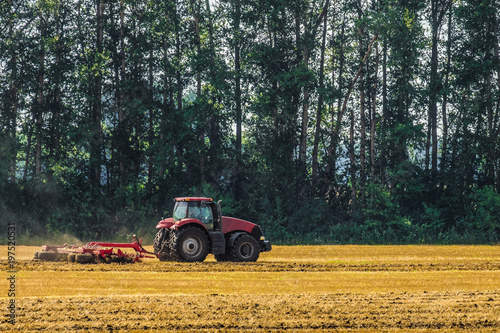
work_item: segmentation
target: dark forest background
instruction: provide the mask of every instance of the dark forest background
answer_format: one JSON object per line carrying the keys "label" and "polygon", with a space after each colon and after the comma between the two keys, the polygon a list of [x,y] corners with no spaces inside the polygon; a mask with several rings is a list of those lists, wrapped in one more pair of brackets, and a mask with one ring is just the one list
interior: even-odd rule
{"label": "dark forest background", "polygon": [[498,243],[500,239],[500,110],[499,3],[495,0],[288,0],[1,0],[0,12],[0,209],[2,226],[15,222],[21,242],[70,234],[85,240],[127,239],[135,232],[150,242],[158,219],[169,216],[175,196],[202,195],[223,200],[223,213],[261,224],[267,236],[273,243],[360,243],[371,244],[406,243]]}

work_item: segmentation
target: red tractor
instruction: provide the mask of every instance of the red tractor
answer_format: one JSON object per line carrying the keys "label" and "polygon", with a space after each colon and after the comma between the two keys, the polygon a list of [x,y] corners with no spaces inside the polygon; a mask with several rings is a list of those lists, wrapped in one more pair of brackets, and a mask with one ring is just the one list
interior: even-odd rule
{"label": "red tractor", "polygon": [[155,237],[153,245],[154,251],[160,260],[165,261],[170,260],[190,262],[204,261],[208,253],[212,253],[217,261],[253,262],[257,260],[261,252],[271,251],[271,243],[265,239],[261,227],[255,224],[244,220],[221,216],[220,200],[217,204],[211,198],[195,197],[174,198],[175,204],[172,217],[160,221],[156,227],[158,231]]}

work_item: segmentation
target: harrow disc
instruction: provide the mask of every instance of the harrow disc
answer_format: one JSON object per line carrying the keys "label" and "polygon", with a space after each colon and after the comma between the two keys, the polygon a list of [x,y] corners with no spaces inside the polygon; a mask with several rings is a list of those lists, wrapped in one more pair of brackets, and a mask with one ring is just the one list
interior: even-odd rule
{"label": "harrow disc", "polygon": [[37,258],[41,260],[48,261],[63,261],[67,260],[69,254],[65,253],[50,252],[40,251],[42,252],[38,252],[38,254]]}
{"label": "harrow disc", "polygon": [[90,254],[84,253],[86,254],[77,254],[75,257],[75,262],[80,263],[88,263],[92,262],[93,258],[94,257]]}

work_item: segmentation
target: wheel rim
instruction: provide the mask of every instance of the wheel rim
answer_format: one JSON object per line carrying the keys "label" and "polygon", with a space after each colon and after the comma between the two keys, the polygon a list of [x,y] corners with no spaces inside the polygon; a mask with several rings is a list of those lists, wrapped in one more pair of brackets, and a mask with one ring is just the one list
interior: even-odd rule
{"label": "wheel rim", "polygon": [[254,245],[249,242],[245,242],[241,244],[239,248],[239,253],[242,258],[247,259],[252,257],[255,251]]}
{"label": "wheel rim", "polygon": [[195,236],[188,236],[184,241],[182,245],[182,248],[183,252],[187,257],[192,258],[196,257],[200,255],[202,250],[202,244],[201,239]]}

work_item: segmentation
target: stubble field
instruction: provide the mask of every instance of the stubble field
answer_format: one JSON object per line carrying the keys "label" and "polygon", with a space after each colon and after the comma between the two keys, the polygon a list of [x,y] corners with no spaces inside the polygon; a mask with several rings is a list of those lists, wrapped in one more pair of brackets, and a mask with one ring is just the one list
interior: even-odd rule
{"label": "stubble field", "polygon": [[7,312],[8,298],[6,247],[0,247],[0,265],[2,272],[0,302],[1,310],[0,331],[96,331],[221,331],[293,331],[424,332],[429,331],[500,332],[500,246],[275,246],[271,252],[262,254],[257,263],[216,263],[211,255],[204,263],[172,263],[149,259],[133,264],[86,264],[37,262],[30,259],[39,247],[16,247],[16,286],[17,322],[14,326],[8,322]]}

